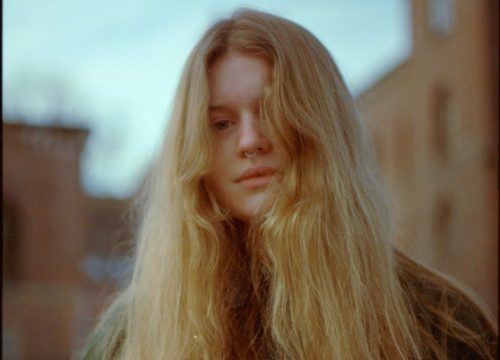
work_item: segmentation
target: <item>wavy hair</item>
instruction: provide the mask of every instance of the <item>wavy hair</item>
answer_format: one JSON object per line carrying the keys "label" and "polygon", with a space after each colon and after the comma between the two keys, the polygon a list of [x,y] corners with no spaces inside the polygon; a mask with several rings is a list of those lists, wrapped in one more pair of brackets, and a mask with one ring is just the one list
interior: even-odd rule
{"label": "wavy hair", "polygon": [[[120,294],[101,321],[90,347],[100,358],[147,359],[198,359],[277,358],[308,359],[403,359],[446,358],[446,348],[425,342],[430,332],[418,320],[409,295],[413,290],[404,288],[390,237],[388,217],[373,157],[374,151],[352,99],[330,54],[309,31],[290,21],[258,11],[239,10],[229,19],[218,22],[207,31],[190,55],[181,79],[161,156],[151,177],[138,237],[134,272],[129,286]],[[271,80],[265,90],[261,105],[262,123],[284,159],[282,180],[273,186],[273,203],[248,224],[240,223],[227,215],[205,182],[211,171],[212,137],[208,125],[208,77],[212,64],[229,50],[266,58],[271,66]]]}

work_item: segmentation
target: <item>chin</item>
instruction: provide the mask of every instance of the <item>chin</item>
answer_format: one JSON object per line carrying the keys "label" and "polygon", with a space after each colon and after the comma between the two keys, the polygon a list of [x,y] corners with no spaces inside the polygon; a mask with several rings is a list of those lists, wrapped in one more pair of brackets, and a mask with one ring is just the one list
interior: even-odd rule
{"label": "chin", "polygon": [[266,203],[267,197],[265,194],[260,194],[254,197],[256,198],[249,199],[243,204],[239,203],[234,212],[234,217],[244,222],[248,222],[263,208],[265,203]]}
{"label": "chin", "polygon": [[259,209],[260,208],[241,208],[234,211],[233,210],[233,214],[234,218],[246,223],[250,222],[252,218],[256,215]]}

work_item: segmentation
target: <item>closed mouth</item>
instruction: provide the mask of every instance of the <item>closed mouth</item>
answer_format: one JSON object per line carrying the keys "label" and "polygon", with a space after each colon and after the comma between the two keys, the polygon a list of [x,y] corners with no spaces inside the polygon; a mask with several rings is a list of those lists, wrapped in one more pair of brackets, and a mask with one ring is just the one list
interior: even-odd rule
{"label": "closed mouth", "polygon": [[271,177],[275,173],[275,169],[269,167],[262,166],[258,167],[250,168],[244,171],[236,181],[241,182],[247,180],[258,178],[262,178]]}

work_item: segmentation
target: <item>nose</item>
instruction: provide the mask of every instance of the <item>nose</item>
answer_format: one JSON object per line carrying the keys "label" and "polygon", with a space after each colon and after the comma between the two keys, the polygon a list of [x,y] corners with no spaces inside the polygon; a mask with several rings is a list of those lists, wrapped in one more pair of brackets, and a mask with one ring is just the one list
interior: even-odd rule
{"label": "nose", "polygon": [[257,152],[261,155],[269,152],[271,148],[271,144],[267,137],[263,135],[261,129],[261,125],[258,117],[250,115],[246,116],[243,116],[241,120],[240,135],[238,147],[238,152],[241,157],[246,157],[245,153],[257,153]]}

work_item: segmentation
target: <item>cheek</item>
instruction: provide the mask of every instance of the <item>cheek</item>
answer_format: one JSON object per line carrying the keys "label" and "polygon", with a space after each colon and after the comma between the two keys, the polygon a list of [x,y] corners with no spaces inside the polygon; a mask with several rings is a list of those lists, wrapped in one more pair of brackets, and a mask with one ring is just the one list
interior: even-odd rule
{"label": "cheek", "polygon": [[223,188],[223,183],[222,185],[223,179],[222,175],[219,171],[215,170],[214,170],[209,179],[210,186],[214,191],[217,196],[218,196],[218,194]]}
{"label": "cheek", "polygon": [[230,168],[234,165],[235,159],[231,155],[228,143],[223,141],[218,142],[213,148],[212,163],[212,175],[214,178],[221,179],[228,176],[230,172]]}
{"label": "cheek", "polygon": [[231,208],[231,199],[232,199],[230,186],[224,181],[224,177],[219,176],[222,174],[218,173],[210,176],[208,184],[209,188],[215,199],[220,206],[224,208]]}
{"label": "cheek", "polygon": [[209,179],[209,185],[219,203],[227,207],[233,197],[231,194],[233,190],[232,181],[237,171],[235,168],[237,160],[234,156],[233,148],[231,145],[230,139],[216,139],[213,148],[213,153],[211,161],[211,169]]}
{"label": "cheek", "polygon": [[224,195],[227,190],[227,184],[229,176],[228,172],[228,168],[226,163],[223,158],[219,157],[215,157],[212,163],[212,169],[209,177],[208,178],[208,183],[214,194],[216,196],[217,200],[222,201],[225,196]]}
{"label": "cheek", "polygon": [[224,178],[227,170],[227,164],[224,158],[225,157],[219,156],[221,155],[216,152],[214,152],[214,156],[213,158],[211,170],[211,174],[210,176],[214,184],[221,182]]}

